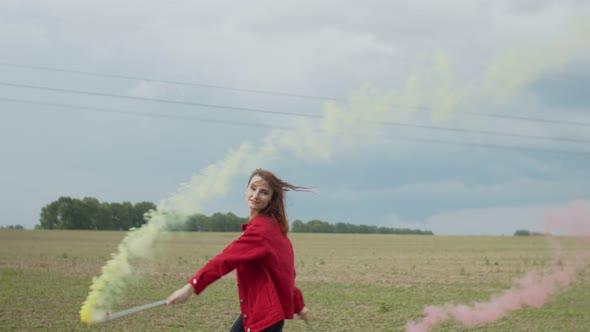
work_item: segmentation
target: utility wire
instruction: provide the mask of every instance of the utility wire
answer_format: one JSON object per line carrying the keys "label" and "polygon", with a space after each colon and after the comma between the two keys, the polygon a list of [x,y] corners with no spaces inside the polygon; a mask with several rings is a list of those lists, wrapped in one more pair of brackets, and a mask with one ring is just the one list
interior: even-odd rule
{"label": "utility wire", "polygon": [[[202,107],[236,110],[251,112],[313,118],[320,119],[324,117],[322,115],[291,112],[285,112],[223,105],[187,102],[163,99],[130,96],[68,89],[34,86],[0,82],[0,85],[4,85],[14,87],[36,89],[77,94],[91,95],[118,98],[146,101],[177,104]],[[590,140],[585,139],[531,135],[493,131],[483,130],[475,130],[459,128],[453,128],[414,124],[408,123],[388,121],[358,120],[361,122],[379,125],[423,129],[464,133],[473,134],[482,134],[492,136],[496,136],[545,140],[579,143],[590,143]]]}
{"label": "utility wire", "polygon": [[[92,72],[51,67],[0,62],[0,66],[59,72],[88,76],[111,78],[126,80],[143,81],[167,84],[185,86],[201,87],[249,93],[290,97],[348,103],[348,99],[326,96],[301,94],[255,89],[244,88],[210,84],[157,79],[142,77],[113,74]],[[479,112],[463,111],[454,111],[454,113],[480,117],[497,118],[509,120],[526,121],[555,124],[564,125],[590,127],[590,123],[528,117],[498,114],[487,114]],[[393,106],[426,111],[434,111],[437,109],[425,106],[403,105],[399,104]]]}
{"label": "utility wire", "polygon": [[[544,140],[559,141],[579,143],[590,143],[590,140],[573,138],[555,137],[536,135],[517,134],[513,133],[502,132],[483,130],[477,130],[458,128],[451,128],[423,125],[412,124],[395,122],[389,122],[367,121],[367,122],[384,125],[392,126],[396,126],[409,127],[433,130],[446,131],[450,131],[464,133],[477,134],[481,134],[493,136],[499,136],[520,138],[535,139]],[[365,122],[362,119],[361,122]]]}
{"label": "utility wire", "polygon": [[35,105],[55,107],[66,108],[75,110],[78,109],[106,113],[121,114],[135,116],[152,117],[191,121],[216,123],[221,124],[242,126],[266,128],[270,128],[289,129],[287,128],[253,123],[249,123],[238,121],[222,120],[206,118],[182,116],[141,111],[137,111],[121,110],[97,107],[47,102],[8,98],[4,98],[0,97],[0,102],[5,102]]}
{"label": "utility wire", "polygon": [[287,112],[258,109],[242,107],[211,104],[191,102],[180,101],[156,98],[141,97],[97,92],[68,89],[18,84],[7,82],[0,82],[0,86],[7,86],[19,88],[24,88],[49,91],[96,96],[143,101],[182,105],[224,109],[273,114],[295,116],[318,117],[318,115],[307,114]]}
{"label": "utility wire", "polygon": [[30,69],[67,73],[88,76],[111,78],[126,80],[141,81],[169,84],[174,85],[200,87],[217,89],[241,92],[292,97],[308,99],[347,102],[346,99],[331,97],[310,95],[291,93],[263,90],[243,88],[192,82],[169,80],[156,79],[136,76],[102,73],[49,67],[32,65],[18,64],[0,62],[0,66]]}
{"label": "utility wire", "polygon": [[[0,101],[7,102],[54,107],[67,108],[73,110],[79,109],[97,112],[116,113],[134,116],[154,117],[213,123],[226,125],[256,127],[263,128],[290,130],[294,128],[271,125],[244,122],[240,121],[229,121],[205,118],[170,115],[149,112],[118,110],[105,108],[82,106],[78,105],[44,102],[0,97]],[[484,148],[525,151],[543,153],[564,154],[582,156],[590,156],[590,152],[559,149],[552,149],[532,147],[503,145],[479,143],[450,141],[435,139],[369,134],[357,133],[352,133],[353,136],[361,137],[365,138],[415,142],[459,146],[470,146]],[[342,135],[352,135],[349,133],[342,132],[335,134]],[[326,132],[325,130],[318,129],[316,130]]]}

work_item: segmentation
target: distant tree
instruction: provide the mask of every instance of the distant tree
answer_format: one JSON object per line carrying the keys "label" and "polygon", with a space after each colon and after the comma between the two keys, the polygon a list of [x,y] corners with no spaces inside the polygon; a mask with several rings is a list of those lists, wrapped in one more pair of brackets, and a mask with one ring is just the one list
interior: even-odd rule
{"label": "distant tree", "polygon": [[88,203],[93,205],[92,212],[92,221],[93,229],[102,230],[115,230],[117,229],[115,221],[113,217],[113,212],[110,204],[105,202],[98,202],[94,203]]}
{"label": "distant tree", "polygon": [[186,223],[186,231],[190,231],[201,232],[211,231],[210,222],[209,217],[203,214],[194,214],[190,216],[189,217]]}
{"label": "distant tree", "polygon": [[538,232],[534,232],[526,230],[517,230],[516,232],[515,230],[514,236],[548,236],[552,234],[547,234]]}
{"label": "distant tree", "polygon": [[59,205],[58,201],[55,201],[42,208],[40,216],[40,227],[44,229],[54,229],[58,228],[58,225],[60,221],[59,210]]}
{"label": "distant tree", "polygon": [[297,219],[293,221],[291,225],[291,231],[294,232],[300,232],[302,233],[306,231],[306,224],[304,223],[300,220]]}
{"label": "distant tree", "polygon": [[210,219],[210,223],[212,227],[212,231],[218,232],[222,232],[226,230],[227,228],[227,224],[226,220],[225,215],[219,212],[218,212],[208,217]]}
{"label": "distant tree", "polygon": [[136,203],[133,207],[133,217],[131,226],[136,228],[141,226],[146,223],[146,221],[144,217],[145,213],[146,213],[151,210],[156,210],[156,206],[155,204],[151,202],[144,201],[142,202]]}
{"label": "distant tree", "polygon": [[514,236],[529,236],[531,235],[529,231],[527,230],[517,230],[516,232],[515,230]]}
{"label": "distant tree", "polygon": [[77,221],[73,224],[76,226],[69,229],[88,229],[92,230],[105,229],[112,229],[107,227],[111,225],[110,208],[108,204],[102,203],[97,199],[93,197],[84,197],[81,201],[73,200],[73,206],[78,209]]}
{"label": "distant tree", "polygon": [[134,226],[133,224],[135,216],[135,212],[134,207],[130,202],[125,202],[121,203],[110,203],[110,217],[112,221],[113,226],[112,227],[117,230],[127,230]]}
{"label": "distant tree", "polygon": [[73,219],[75,219],[75,214],[74,210],[75,200],[69,197],[61,197],[56,201],[57,207],[57,223],[55,228],[60,229],[67,229],[73,226]]}
{"label": "distant tree", "polygon": [[69,197],[60,197],[59,199],[49,204],[42,208],[40,216],[40,224],[43,229],[66,229],[75,225],[75,221],[74,220],[76,216],[75,208],[75,200]]}
{"label": "distant tree", "polygon": [[227,231],[232,232],[237,232],[242,231],[242,224],[244,224],[248,222],[248,218],[242,218],[230,212],[229,211],[226,215],[227,225],[226,224],[227,230]]}
{"label": "distant tree", "polygon": [[17,224],[15,225],[1,226],[0,229],[5,229],[18,230],[22,230],[26,228],[19,224]]}
{"label": "distant tree", "polygon": [[339,222],[334,225],[334,232],[337,233],[352,233],[352,225],[346,223],[340,222]]}
{"label": "distant tree", "polygon": [[307,232],[314,233],[333,233],[331,225],[327,222],[316,219],[312,220],[307,223]]}
{"label": "distant tree", "polygon": [[366,225],[362,224],[364,225],[359,225],[356,227],[357,233],[366,234],[372,233],[371,228],[370,226]]}

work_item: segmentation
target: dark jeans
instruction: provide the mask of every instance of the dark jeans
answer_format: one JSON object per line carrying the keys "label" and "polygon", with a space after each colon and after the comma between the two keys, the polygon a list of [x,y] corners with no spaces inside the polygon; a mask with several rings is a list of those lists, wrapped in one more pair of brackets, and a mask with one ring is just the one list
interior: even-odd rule
{"label": "dark jeans", "polygon": [[[284,320],[281,320],[281,321],[263,330],[263,332],[283,332]],[[231,332],[244,332],[244,327],[241,315],[233,325],[230,331]]]}

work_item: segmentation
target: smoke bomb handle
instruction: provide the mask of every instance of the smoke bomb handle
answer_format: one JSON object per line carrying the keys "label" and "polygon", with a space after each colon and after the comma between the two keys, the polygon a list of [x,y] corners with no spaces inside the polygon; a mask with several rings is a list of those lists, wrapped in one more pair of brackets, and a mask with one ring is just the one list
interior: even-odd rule
{"label": "smoke bomb handle", "polygon": [[116,319],[125,316],[143,311],[152,308],[164,305],[166,304],[166,300],[163,300],[147,304],[129,309],[114,313],[105,315],[105,317],[96,321],[97,323],[104,322]]}

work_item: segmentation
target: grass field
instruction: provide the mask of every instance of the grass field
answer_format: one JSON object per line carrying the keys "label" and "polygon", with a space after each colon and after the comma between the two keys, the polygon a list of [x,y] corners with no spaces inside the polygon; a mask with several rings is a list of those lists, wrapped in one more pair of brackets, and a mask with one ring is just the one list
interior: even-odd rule
{"label": "grass field", "polygon": [[[302,289],[317,331],[405,331],[407,322],[420,319],[426,306],[486,301],[512,286],[512,281],[530,271],[569,264],[569,259],[589,251],[588,242],[569,238],[515,237],[463,237],[391,235],[290,234],[296,252],[297,284]],[[187,304],[153,309],[106,323],[89,326],[79,323],[79,310],[87,295],[94,276],[100,275],[103,266],[126,234],[119,232],[47,231],[24,231],[2,230],[0,234],[0,331],[227,331],[239,313],[235,277],[231,274],[211,286],[199,297],[193,296]],[[233,233],[177,233],[162,235],[155,244],[155,257],[150,260],[136,260],[138,278],[129,284],[128,291],[118,297],[116,311],[164,299],[173,291],[183,285],[194,272],[239,234]],[[430,331],[590,331],[590,263],[587,258],[576,262],[576,277],[572,285],[551,297],[543,307],[518,310],[493,323],[466,328],[452,321],[437,326]],[[307,331],[306,326],[300,319],[286,322],[285,331]],[[561,254],[556,258],[554,241],[560,242]]]}

